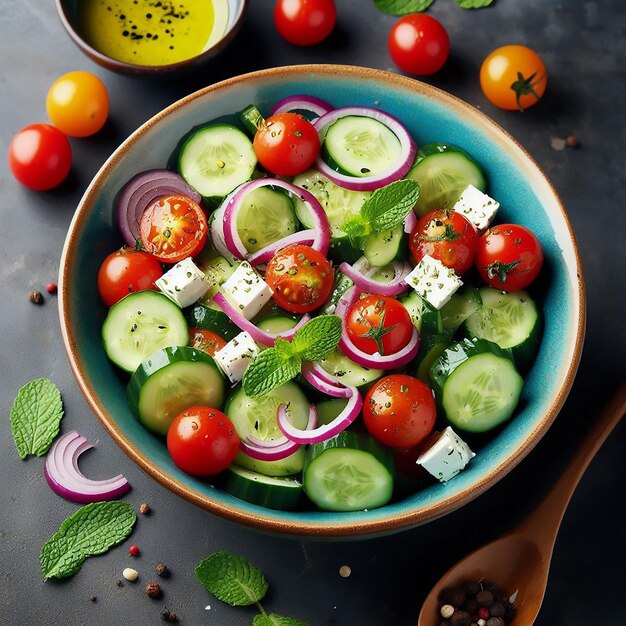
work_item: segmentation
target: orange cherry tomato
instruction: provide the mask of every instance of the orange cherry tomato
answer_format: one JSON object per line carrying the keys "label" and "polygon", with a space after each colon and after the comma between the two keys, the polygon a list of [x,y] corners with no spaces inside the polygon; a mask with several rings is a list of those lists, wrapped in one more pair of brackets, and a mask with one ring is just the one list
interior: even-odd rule
{"label": "orange cherry tomato", "polygon": [[191,347],[199,349],[207,353],[211,356],[214,356],[215,352],[219,351],[228,343],[220,336],[218,334],[208,330],[196,328],[189,328],[189,332],[190,340],[189,344]]}

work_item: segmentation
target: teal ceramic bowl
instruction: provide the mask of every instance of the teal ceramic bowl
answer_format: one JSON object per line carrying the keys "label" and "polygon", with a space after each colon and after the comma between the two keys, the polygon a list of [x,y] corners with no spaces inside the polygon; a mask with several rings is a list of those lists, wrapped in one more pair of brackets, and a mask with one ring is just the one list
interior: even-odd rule
{"label": "teal ceramic bowl", "polygon": [[[565,211],[549,181],[519,144],[485,115],[449,94],[408,78],[376,70],[344,66],[301,66],[273,69],[244,75],[207,87],[170,106],[143,125],[116,150],[92,181],[75,213],[64,248],[60,279],[60,312],[64,341],[72,369],[90,406],[115,441],[145,471],[175,493],[217,515],[260,530],[299,537],[367,537],[400,531],[436,519],[477,497],[513,469],[543,436],[560,410],[571,387],[580,358],[584,334],[585,300],[579,252]],[[101,345],[100,328],[106,313],[97,293],[96,278],[99,266],[107,254],[121,244],[113,208],[115,194],[134,174],[147,169],[164,167],[177,142],[191,127],[241,109],[253,101],[266,111],[276,100],[298,93],[311,93],[338,106],[361,105],[380,107],[403,121],[419,144],[441,139],[467,149],[488,171],[490,194],[501,202],[500,221],[520,222],[536,232],[544,247],[546,262],[541,288],[545,330],[537,360],[525,381],[520,408],[512,420],[490,441],[484,445],[465,471],[446,484],[431,484],[415,494],[375,510],[346,513],[310,511],[287,512],[271,510],[236,499],[206,481],[195,479],[176,469],[163,442],[144,429],[130,411],[126,400],[124,379],[106,357]]]}

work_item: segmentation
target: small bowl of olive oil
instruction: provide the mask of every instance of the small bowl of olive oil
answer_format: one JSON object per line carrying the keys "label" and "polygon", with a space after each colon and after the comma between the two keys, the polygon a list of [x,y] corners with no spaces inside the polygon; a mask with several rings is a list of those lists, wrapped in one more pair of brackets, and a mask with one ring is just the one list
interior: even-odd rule
{"label": "small bowl of olive oil", "polygon": [[56,0],[57,9],[62,23],[75,44],[90,58],[107,69],[126,74],[162,74],[197,66],[209,60],[226,46],[235,35],[240,25],[246,8],[247,0]]}

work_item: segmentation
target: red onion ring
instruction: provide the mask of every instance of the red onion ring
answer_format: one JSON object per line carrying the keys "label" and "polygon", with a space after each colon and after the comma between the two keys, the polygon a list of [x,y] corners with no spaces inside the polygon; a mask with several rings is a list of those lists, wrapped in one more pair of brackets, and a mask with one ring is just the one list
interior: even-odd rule
{"label": "red onion ring", "polygon": [[94,447],[94,444],[74,430],[58,438],[48,452],[44,467],[44,475],[52,490],[59,495],[73,502],[88,503],[118,498],[130,489],[130,485],[124,476],[120,474],[112,478],[103,480],[91,480],[83,475],[78,466],[78,457],[85,451]]}
{"label": "red onion ring", "polygon": [[[317,370],[321,370],[325,375],[329,376],[319,365],[308,362],[302,365],[301,372],[303,376],[314,388],[323,393],[332,397],[339,398],[349,398],[352,393],[349,388],[341,383],[337,385],[330,381],[326,376],[322,376]],[[314,365],[317,365],[318,369],[314,369]]]}
{"label": "red onion ring", "polygon": [[342,273],[352,280],[354,284],[362,290],[386,296],[395,296],[404,292],[408,289],[408,285],[403,279],[413,270],[407,262],[393,261],[394,273],[394,277],[390,283],[384,284],[374,280],[367,274],[375,273],[377,268],[372,268],[365,257],[362,257],[352,265],[346,262],[340,263],[339,268]]}
{"label": "red onion ring", "polygon": [[404,233],[411,234],[417,225],[418,219],[414,211],[412,209],[407,215],[404,221]]}
{"label": "red onion ring", "polygon": [[270,116],[281,113],[290,112],[301,110],[310,112],[319,117],[334,109],[328,102],[314,96],[304,95],[293,95],[278,101],[270,111]]}
{"label": "red onion ring", "polygon": [[340,118],[351,115],[372,118],[387,126],[397,137],[401,145],[401,152],[398,163],[375,175],[359,177],[342,174],[331,168],[323,159],[321,155],[317,158],[317,168],[329,179],[336,184],[350,190],[361,191],[369,191],[377,189],[402,178],[410,169],[413,164],[417,148],[415,142],[402,124],[393,116],[374,108],[353,106],[333,110],[317,119],[314,124],[320,138],[319,142],[323,144],[328,127]]}

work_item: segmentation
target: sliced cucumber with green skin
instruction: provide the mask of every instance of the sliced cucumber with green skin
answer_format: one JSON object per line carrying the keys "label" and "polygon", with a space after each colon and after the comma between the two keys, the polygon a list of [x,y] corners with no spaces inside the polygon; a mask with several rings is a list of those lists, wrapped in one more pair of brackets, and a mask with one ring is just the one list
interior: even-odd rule
{"label": "sliced cucumber with green skin", "polygon": [[385,505],[392,497],[394,481],[394,463],[392,453],[368,435],[344,430],[339,435],[323,442],[311,445],[308,450],[303,471],[303,484],[305,493],[309,499],[321,509],[331,511],[355,511],[374,508]]}
{"label": "sliced cucumber with green skin", "polygon": [[320,401],[316,405],[318,420],[318,426],[329,424],[344,410],[348,402],[348,399],[336,398],[332,398]]}
{"label": "sliced cucumber with green skin", "polygon": [[102,327],[102,338],[105,351],[110,360],[122,369],[130,373],[134,372],[143,360],[160,348],[176,345],[185,345],[188,341],[188,326],[180,308],[165,295],[154,291],[142,291],[129,294],[110,308]]}
{"label": "sliced cucumber with green skin", "polygon": [[294,204],[288,193],[270,186],[265,186],[253,190],[243,198],[237,217],[237,230],[242,242],[248,253],[253,253],[297,231],[298,227],[298,222],[294,208]]}
{"label": "sliced cucumber with green skin", "polygon": [[434,209],[451,209],[458,200],[463,192],[470,184],[482,191],[486,190],[486,182],[484,174],[480,166],[466,153],[457,147],[441,144],[430,144],[421,149],[416,163],[405,177],[417,181],[420,185],[420,196],[415,209],[416,213],[421,216]]}
{"label": "sliced cucumber with green skin", "polygon": [[523,385],[523,380],[517,371],[511,359],[494,343],[478,339],[472,341],[467,339],[454,344],[444,351],[431,368],[430,375],[437,396],[444,410],[447,419],[454,427],[464,431],[480,433],[493,429],[509,419],[517,406]]}
{"label": "sliced cucumber with green skin", "polygon": [[205,278],[210,287],[200,299],[199,302],[211,306],[213,297],[217,292],[219,288],[234,272],[238,264],[231,264],[229,260],[215,252],[215,255],[203,257],[195,260],[196,264],[205,274]]}
{"label": "sliced cucumber with green skin", "polygon": [[142,362],[132,376],[127,388],[127,394],[131,408],[142,424],[157,435],[166,435],[172,421],[181,411],[192,406],[208,406],[220,410],[223,404],[225,393],[225,382],[224,377],[212,358],[203,351],[185,346],[176,346],[159,350]]}
{"label": "sliced cucumber with green skin", "polygon": [[240,330],[222,310],[212,301],[204,303],[197,303],[190,308],[187,314],[189,325],[191,327],[207,330],[217,333],[228,342],[241,332]]}
{"label": "sliced cucumber with green skin", "polygon": [[448,335],[436,334],[434,335],[426,335],[422,338],[417,356],[414,363],[417,367],[416,374],[418,378],[427,384],[431,386],[430,369],[434,363],[450,345],[450,339]]}
{"label": "sliced cucumber with green skin", "polygon": [[295,316],[291,316],[287,314],[275,313],[255,323],[260,330],[269,333],[281,333],[291,329],[298,324],[298,318]]}
{"label": "sliced cucumber with green skin", "polygon": [[242,125],[248,134],[253,138],[260,126],[264,124],[264,117],[254,104],[249,105],[240,112],[238,117]]}
{"label": "sliced cucumber with green skin", "polygon": [[330,353],[325,357],[319,361],[319,365],[327,372],[337,377],[343,383],[347,385],[352,385],[356,387],[363,387],[369,385],[379,379],[384,374],[383,370],[366,368],[355,363],[337,349]]}
{"label": "sliced cucumber with green skin", "polygon": [[536,304],[526,291],[506,293],[485,286],[478,291],[482,300],[482,306],[466,319],[465,327],[469,336],[488,340],[497,344],[502,348],[512,350],[513,357],[518,367],[525,367],[532,363],[538,347],[541,331],[541,319]]}
{"label": "sliced cucumber with green skin", "polygon": [[444,332],[442,315],[440,310],[436,309],[417,294],[415,291],[411,290],[408,294],[399,298],[399,301],[403,304],[407,311],[415,328],[424,336],[435,335],[439,335]]}
{"label": "sliced cucumber with green skin", "polygon": [[370,117],[352,115],[348,115],[339,119],[329,126],[326,132],[322,148],[323,155],[329,166],[351,176],[360,177],[374,176],[390,168],[398,162],[402,149],[401,142],[392,130],[384,124]]}
{"label": "sliced cucumber with green skin", "polygon": [[193,130],[181,147],[178,157],[178,171],[188,184],[198,191],[202,196],[208,199],[223,198],[239,185],[251,178],[258,162],[251,141],[239,128],[229,124],[212,124]]}
{"label": "sliced cucumber with green skin", "polygon": [[[443,332],[451,336],[455,333],[468,318],[474,314],[481,308],[482,300],[479,290],[474,287],[468,286],[461,291],[453,294],[448,302],[440,309],[443,326]],[[491,339],[488,337],[482,337],[486,339]]]}
{"label": "sliced cucumber with green skin", "polygon": [[328,301],[324,306],[324,314],[334,314],[339,301],[346,291],[354,285],[353,281],[341,272],[337,272],[335,282],[335,286]]}
{"label": "sliced cucumber with green skin", "polygon": [[290,477],[271,477],[233,464],[227,470],[224,490],[234,496],[238,498],[257,505],[278,510],[297,510],[303,490],[302,484],[298,479]]}
{"label": "sliced cucumber with green skin", "polygon": [[[264,396],[253,398],[246,395],[241,386],[237,387],[228,398],[224,411],[232,421],[241,439],[252,436],[263,441],[270,441],[283,436],[277,425],[277,409],[280,404],[288,404],[288,416],[291,423],[298,428],[305,429],[309,416],[309,402],[298,386],[291,381],[275,388]],[[273,461],[256,460],[239,450],[235,461],[238,465],[269,476],[285,476],[300,473],[304,463],[305,451],[303,447],[284,459]]]}
{"label": "sliced cucumber with green skin", "polygon": [[368,262],[371,266],[380,267],[388,264],[395,260],[406,257],[408,238],[404,232],[403,224],[400,224],[390,231],[386,231],[367,237],[364,244],[363,253]]}

